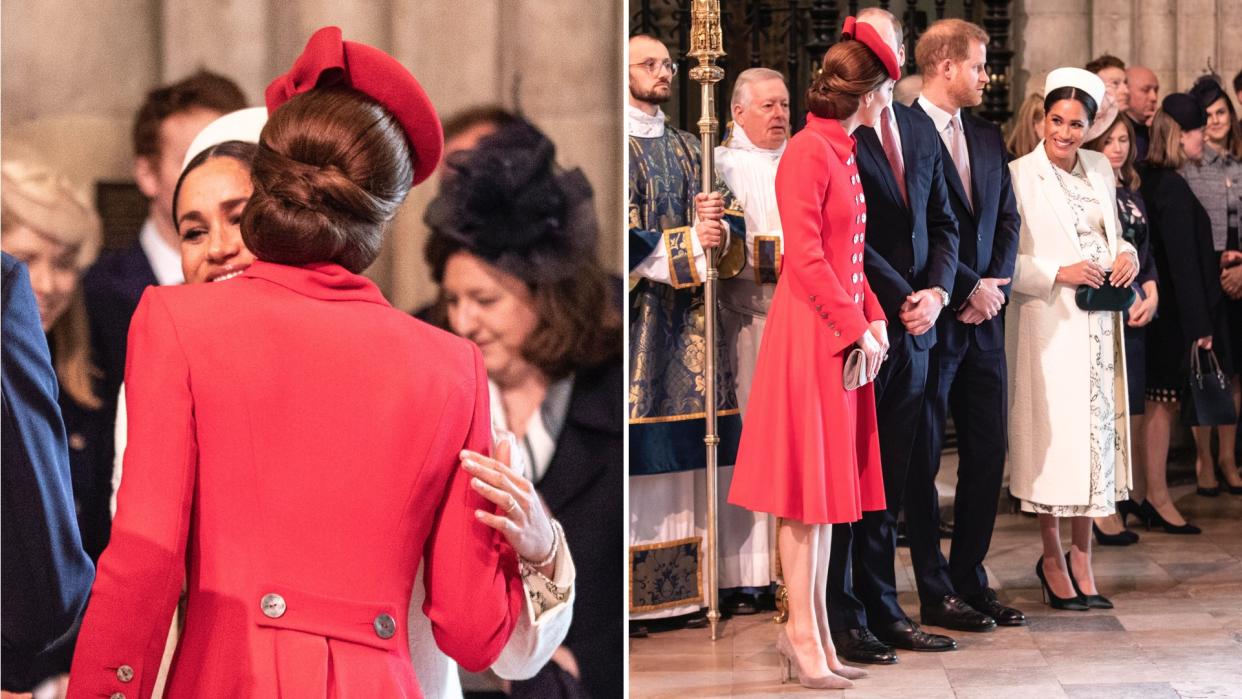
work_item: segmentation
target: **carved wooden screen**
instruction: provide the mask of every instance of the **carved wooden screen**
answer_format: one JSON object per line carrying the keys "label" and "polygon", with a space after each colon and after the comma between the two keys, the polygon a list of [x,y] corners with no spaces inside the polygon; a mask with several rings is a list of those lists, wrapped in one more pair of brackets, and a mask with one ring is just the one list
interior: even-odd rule
{"label": "carved wooden screen", "polygon": [[[828,47],[838,39],[842,20],[862,7],[879,6],[896,14],[905,26],[906,63],[902,74],[915,72],[913,48],[921,32],[934,20],[946,17],[968,18],[984,27],[992,38],[988,48],[988,69],[992,79],[985,92],[983,104],[976,109],[979,115],[999,124],[1010,118],[1010,65],[1013,53],[1009,46],[1011,0],[996,0],[841,2],[818,0],[721,0],[725,57],[719,61],[727,75],[718,88],[717,101],[721,125],[729,122],[729,101],[735,76],[748,67],[763,66],[783,72],[790,84],[793,130],[799,130],[805,121],[805,90]],[[679,65],[673,100],[663,107],[675,125],[695,133],[699,108],[698,86],[691,85],[688,73],[691,61],[684,56],[689,46],[689,3],[684,0],[629,0],[631,34],[650,34],[664,42]]]}

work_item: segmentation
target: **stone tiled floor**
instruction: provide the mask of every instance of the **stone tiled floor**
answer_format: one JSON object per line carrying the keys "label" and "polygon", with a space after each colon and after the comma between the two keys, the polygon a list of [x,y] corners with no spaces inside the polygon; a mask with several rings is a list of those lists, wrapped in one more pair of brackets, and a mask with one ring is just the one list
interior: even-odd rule
{"label": "stone tiled floor", "polygon": [[[986,567],[1003,598],[1028,613],[1030,626],[977,634],[953,633],[960,643],[957,652],[928,654],[901,652],[899,665],[885,667],[868,666],[871,675],[846,692],[819,692],[849,697],[974,698],[1155,698],[1242,697],[1242,496],[1223,495],[1211,500],[1193,495],[1193,485],[1173,489],[1182,512],[1205,530],[1201,536],[1183,537],[1139,530],[1142,539],[1135,547],[1095,549],[1097,585],[1115,602],[1115,610],[1083,612],[1054,611],[1042,604],[1033,566],[1041,550],[1034,520],[1017,515],[1000,516]],[[712,643],[706,630],[668,632],[630,642],[630,697],[815,697],[816,691],[780,684],[774,640],[777,629],[767,614],[725,621],[722,639]],[[908,552],[900,549],[898,577],[902,603],[909,612],[918,612]]]}

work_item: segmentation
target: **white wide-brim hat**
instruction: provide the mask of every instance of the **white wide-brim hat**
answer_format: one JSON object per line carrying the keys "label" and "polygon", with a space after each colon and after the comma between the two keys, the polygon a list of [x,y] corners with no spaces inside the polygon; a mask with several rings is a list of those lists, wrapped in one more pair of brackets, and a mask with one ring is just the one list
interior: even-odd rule
{"label": "white wide-brim hat", "polygon": [[211,122],[196,135],[186,153],[181,168],[183,174],[186,167],[197,155],[213,146],[230,141],[238,141],[250,143],[258,143],[260,134],[268,118],[267,108],[263,107],[254,107],[235,111],[224,115]]}

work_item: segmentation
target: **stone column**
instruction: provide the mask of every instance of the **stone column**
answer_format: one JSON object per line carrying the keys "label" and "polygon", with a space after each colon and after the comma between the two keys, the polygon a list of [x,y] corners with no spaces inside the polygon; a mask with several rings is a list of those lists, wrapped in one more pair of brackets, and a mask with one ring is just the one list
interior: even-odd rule
{"label": "stone column", "polygon": [[600,222],[599,258],[607,269],[620,271],[624,238],[621,194],[623,161],[622,51],[624,38],[621,26],[622,9],[620,0],[592,3],[593,21],[583,22],[583,4],[574,0],[547,0],[543,2],[514,4],[513,8],[521,13],[516,19],[522,41],[503,44],[511,57],[505,63],[503,79],[530,119],[544,130],[557,146],[559,163],[567,168],[581,167],[594,188],[596,212]]}
{"label": "stone column", "polygon": [[1177,4],[1176,0],[1136,0],[1135,33],[1135,52],[1130,63],[1147,67],[1157,75],[1160,85],[1160,96],[1167,94],[1176,81]]}
{"label": "stone column", "polygon": [[1014,37],[1016,54],[1012,98],[1015,109],[1030,92],[1042,91],[1047,73],[1058,67],[1084,65],[1091,57],[1092,22],[1087,3],[1052,3],[1035,0],[1025,0],[1015,11]]}
{"label": "stone column", "polygon": [[[1216,15],[1216,0],[1178,0],[1177,5],[1177,20],[1176,35],[1177,49],[1174,81],[1165,87],[1162,75],[1162,94],[1187,90],[1197,78],[1208,70],[1209,62],[1214,66],[1219,64],[1218,21]],[[1236,37],[1228,40],[1229,44],[1238,42]],[[1235,32],[1240,28],[1235,25]]]}
{"label": "stone column", "polygon": [[1092,37],[1090,58],[1094,58],[1106,53],[1116,56],[1128,64],[1134,52],[1134,43],[1133,39],[1134,23],[1133,0],[1095,0],[1091,5],[1091,25]]}
{"label": "stone column", "polygon": [[[442,119],[466,107],[484,103],[497,103],[507,107],[513,106],[500,94],[500,37],[502,30],[500,2],[474,2],[394,0],[390,18],[394,31],[393,55],[414,73],[437,108]],[[409,310],[434,300],[435,288],[423,258],[423,248],[428,233],[421,219],[438,186],[438,176],[433,177],[414,189],[395,220],[383,253],[390,269],[384,279],[377,278],[396,307]]]}
{"label": "stone column", "polygon": [[[1242,0],[1217,0],[1216,32],[1219,58],[1217,65],[1226,90],[1232,97],[1236,97],[1232,85],[1233,78],[1242,68],[1242,43],[1237,36],[1242,26]],[[1235,106],[1242,106],[1237,104],[1235,98]]]}
{"label": "stone column", "polygon": [[232,79],[241,87],[251,105],[257,106],[263,104],[263,90],[274,75],[268,68],[269,36],[266,2],[204,3],[193,0],[163,0],[160,16],[162,58],[160,83],[169,83],[183,78],[199,69],[214,71]]}

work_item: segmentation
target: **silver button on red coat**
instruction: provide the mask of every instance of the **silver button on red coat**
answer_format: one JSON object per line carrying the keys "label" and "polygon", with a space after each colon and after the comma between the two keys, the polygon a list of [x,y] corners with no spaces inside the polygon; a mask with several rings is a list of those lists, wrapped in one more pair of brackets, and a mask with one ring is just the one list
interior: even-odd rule
{"label": "silver button on red coat", "polygon": [[279,618],[286,612],[286,602],[280,594],[270,593],[263,596],[261,600],[261,608],[264,615],[270,618]]}
{"label": "silver button on red coat", "polygon": [[120,692],[116,692],[110,695],[109,699],[126,699],[125,695]]}
{"label": "silver button on red coat", "polygon": [[375,619],[373,623],[374,629],[378,637],[382,639],[387,639],[391,638],[395,635],[396,627],[396,623],[392,616],[386,613],[381,613]]}
{"label": "silver button on red coat", "polygon": [[122,682],[128,683],[133,679],[134,671],[132,667],[128,665],[122,665],[117,668],[116,675],[118,679]]}

